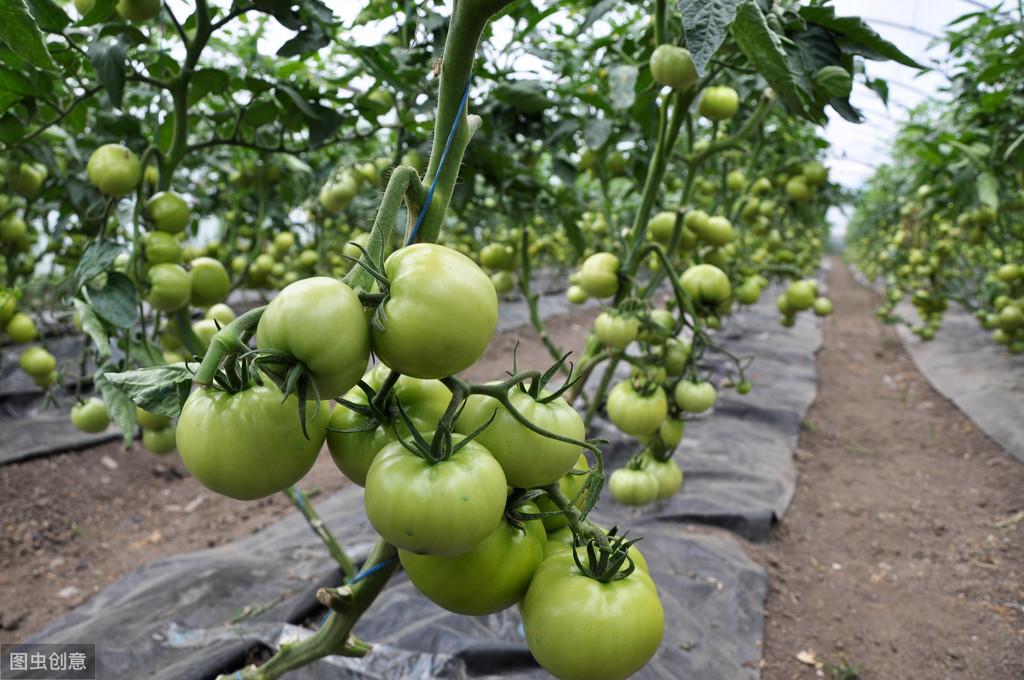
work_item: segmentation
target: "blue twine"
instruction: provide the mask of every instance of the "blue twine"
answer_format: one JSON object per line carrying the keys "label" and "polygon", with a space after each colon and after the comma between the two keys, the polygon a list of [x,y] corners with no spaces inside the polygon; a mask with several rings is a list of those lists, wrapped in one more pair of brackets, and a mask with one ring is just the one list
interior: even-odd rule
{"label": "blue twine", "polygon": [[376,564],[369,568],[358,573],[347,582],[348,586],[354,584],[366,578],[385,567],[393,563],[397,558],[393,557],[390,559]]}
{"label": "blue twine", "polygon": [[407,246],[413,243],[425,219],[432,201],[441,173],[444,167],[459,124],[463,116],[470,90],[471,80],[468,81],[455,118],[449,132],[441,157],[438,168],[430,186],[424,203],[419,213],[416,221],[405,244]]}

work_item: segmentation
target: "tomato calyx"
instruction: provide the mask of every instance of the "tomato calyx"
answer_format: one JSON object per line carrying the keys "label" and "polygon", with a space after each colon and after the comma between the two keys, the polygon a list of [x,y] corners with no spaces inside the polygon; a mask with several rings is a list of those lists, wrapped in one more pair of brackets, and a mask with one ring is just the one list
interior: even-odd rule
{"label": "tomato calyx", "polygon": [[585,543],[586,548],[587,564],[582,563],[576,544],[579,540],[577,536],[571,553],[578,569],[586,576],[602,583],[609,583],[627,578],[636,570],[636,563],[629,554],[629,549],[641,539],[627,539],[627,534],[617,535],[618,527],[614,527],[608,532],[606,544],[592,538]]}

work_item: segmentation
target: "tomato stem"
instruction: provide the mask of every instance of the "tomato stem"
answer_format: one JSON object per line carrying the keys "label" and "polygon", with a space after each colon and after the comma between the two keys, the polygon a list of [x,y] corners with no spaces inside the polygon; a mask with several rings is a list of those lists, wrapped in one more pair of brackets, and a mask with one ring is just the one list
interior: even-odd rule
{"label": "tomato stem", "polygon": [[242,341],[242,336],[256,327],[266,307],[264,306],[253,309],[241,315],[217,332],[213,337],[193,381],[199,385],[208,385],[212,383],[215,375],[223,360],[231,354],[248,350],[248,346]]}
{"label": "tomato stem", "polygon": [[338,563],[347,581],[356,575],[356,569],[352,561],[310,503],[308,495],[293,485],[283,492],[301,513],[315,534],[322,540],[331,556]]}

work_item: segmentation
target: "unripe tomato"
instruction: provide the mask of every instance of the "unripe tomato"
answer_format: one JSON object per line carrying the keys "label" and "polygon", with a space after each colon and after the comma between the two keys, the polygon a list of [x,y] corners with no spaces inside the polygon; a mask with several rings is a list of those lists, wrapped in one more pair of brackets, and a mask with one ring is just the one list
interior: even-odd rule
{"label": "unripe tomato", "polygon": [[204,351],[208,349],[214,337],[218,331],[216,323],[214,320],[204,318],[196,321],[191,324],[191,328],[193,333],[196,337]]}
{"label": "unripe tomato", "polygon": [[26,235],[28,230],[27,225],[23,219],[16,214],[12,213],[5,218],[0,223],[0,243],[7,244],[15,244],[22,240]]}
{"label": "unripe tomato", "polygon": [[817,161],[811,161],[804,164],[802,173],[805,178],[807,183],[812,186],[820,186],[826,183],[828,179],[828,169],[824,165]]}
{"label": "unripe tomato", "polygon": [[599,299],[613,296],[618,290],[618,276],[619,260],[613,253],[601,252],[590,256],[584,262],[581,268],[580,286],[588,295]]}
{"label": "unripe tomato", "polygon": [[48,376],[54,372],[56,368],[56,360],[53,355],[43,348],[38,346],[33,346],[22,352],[19,358],[19,364],[23,371],[34,378],[40,378]]}
{"label": "unripe tomato", "polygon": [[658,461],[652,458],[646,458],[644,471],[656,481],[657,489],[655,500],[662,500],[674,496],[682,488],[684,476],[682,470],[676,461],[671,458],[666,461]]}
{"label": "unripe tomato", "polygon": [[1003,307],[999,314],[999,324],[1002,329],[1009,332],[1024,326],[1024,311],[1021,307],[1014,303],[1010,303]]}
{"label": "unripe tomato", "polygon": [[[374,459],[367,474],[364,502],[368,519],[380,536],[400,549],[418,554],[447,556],[462,554],[482,542],[497,528],[503,517],[507,491],[505,476],[500,465],[481,444],[471,441],[443,461],[432,463],[408,450],[402,442],[396,441],[384,447]],[[453,444],[461,443],[464,437],[453,434]],[[429,442],[434,435],[428,432],[425,437]]]}
{"label": "unripe tomato", "polygon": [[657,480],[645,469],[620,468],[611,473],[609,480],[609,489],[614,499],[619,503],[626,505],[637,506],[646,505],[655,501],[658,495],[659,485]]}
{"label": "unripe tomato", "polygon": [[319,195],[320,204],[330,212],[338,213],[343,211],[352,201],[359,192],[359,183],[351,173],[345,173],[338,180],[325,184]]}
{"label": "unripe tomato", "polygon": [[[481,616],[506,609],[522,599],[536,570],[544,559],[544,547],[548,538],[540,520],[526,521],[523,528],[516,527],[503,518],[496,529],[480,543],[465,553],[451,557],[418,555],[400,549],[399,556],[403,568],[410,580],[426,597],[447,610],[464,615]],[[529,513],[537,513],[537,507],[527,503],[522,509]]]}
{"label": "unripe tomato", "polygon": [[176,428],[172,425],[168,425],[158,429],[143,429],[142,434],[142,443],[145,449],[156,455],[162,455],[167,454],[175,450],[176,446]]}
{"label": "unripe tomato", "polygon": [[747,380],[743,380],[737,385],[736,389],[737,393],[741,395],[745,395],[749,393],[752,389],[752,384]]}
{"label": "unripe tomato", "polygon": [[715,216],[708,218],[701,231],[698,231],[698,235],[708,244],[716,247],[720,247],[729,244],[734,238],[734,231],[731,223],[727,218],[720,216]]}
{"label": "unripe tomato", "polygon": [[154,231],[146,234],[143,241],[146,261],[150,264],[170,263],[179,264],[182,259],[182,250],[180,242],[174,235],[160,231]]}
{"label": "unripe tomato", "polygon": [[587,291],[577,285],[571,285],[567,290],[566,295],[567,299],[571,304],[580,305],[586,302],[589,298]]}
{"label": "unripe tomato", "polygon": [[142,170],[140,162],[136,155],[127,147],[117,144],[106,144],[96,149],[92,154],[87,164],[87,173],[90,180],[102,193],[115,197],[122,197],[134,191],[142,179]]}
{"label": "unripe tomato", "polygon": [[[154,165],[149,165],[144,169],[143,180],[147,186],[155,187],[159,184],[160,178],[160,172],[158,166]],[[95,2],[95,0],[85,0],[91,4]]]}
{"label": "unripe tomato", "polygon": [[190,278],[191,282],[190,295],[192,304],[199,307],[207,307],[222,302],[227,296],[230,291],[231,285],[230,277],[224,265],[218,260],[207,257],[200,257],[191,261]]}
{"label": "unripe tomato", "polygon": [[696,83],[698,76],[691,54],[687,49],[669,44],[662,44],[655,49],[650,58],[650,67],[652,76],[659,85],[671,87],[680,91],[686,91]]}
{"label": "unripe tomato", "polygon": [[713,306],[726,302],[732,295],[730,282],[726,274],[716,266],[709,264],[699,264],[689,268],[680,276],[680,283],[686,293],[696,302],[704,305]]}
{"label": "unripe tomato", "polygon": [[147,212],[155,227],[158,231],[176,234],[185,230],[191,220],[191,213],[188,204],[182,196],[172,191],[164,191],[153,195],[146,203]]}
{"label": "unripe tomato", "polygon": [[280,350],[290,354],[303,363],[312,375],[321,398],[336,397],[353,387],[363,374],[369,361],[370,335],[363,309],[356,293],[342,281],[328,277],[313,277],[295,282],[288,286],[268,305],[259,322],[256,335],[258,348]]}
{"label": "unripe tomato", "polygon": [[684,219],[684,225],[696,234],[699,234],[706,229],[708,220],[710,219],[710,215],[706,212],[700,209],[688,211]]}
{"label": "unripe tomato", "polygon": [[676,386],[674,393],[675,402],[679,408],[686,412],[693,413],[704,413],[714,405],[717,396],[714,386],[706,381],[691,381],[685,380],[679,382]]}
{"label": "unripe tomato", "polygon": [[666,395],[660,387],[656,387],[647,394],[640,394],[629,380],[618,383],[609,393],[606,406],[606,410],[612,423],[623,432],[635,436],[647,436],[656,431],[667,416],[668,406]]}
{"label": "unripe tomato", "polygon": [[715,121],[722,121],[732,118],[738,110],[739,104],[738,94],[733,88],[726,86],[714,86],[703,89],[699,106],[699,113],[710,120]]}
{"label": "unripe tomato", "polygon": [[225,326],[235,319],[236,315],[230,307],[222,302],[211,306],[204,314],[204,318],[217,321],[221,327]]}
{"label": "unripe tomato", "polygon": [[813,309],[815,314],[820,317],[828,316],[833,312],[833,305],[832,301],[824,297],[817,297],[813,304]]}
{"label": "unripe tomato", "polygon": [[690,344],[682,340],[675,338],[669,338],[665,343],[664,366],[668,375],[674,376],[682,374],[691,351]]}
{"label": "unripe tomato", "polygon": [[310,271],[314,269],[319,262],[320,258],[319,254],[315,250],[307,249],[300,252],[297,262],[297,266],[304,271]]}
{"label": "unripe tomato", "polygon": [[76,404],[71,409],[70,418],[73,425],[76,429],[86,433],[98,433],[106,430],[110,423],[110,419],[106,405],[100,398],[92,397],[86,401]]}
{"label": "unripe tomato", "polygon": [[770,179],[766,177],[760,177],[751,185],[751,192],[757,195],[763,194],[772,190],[772,183]]}
{"label": "unripe tomato", "polygon": [[594,330],[596,336],[604,345],[616,349],[623,349],[637,339],[639,331],[639,321],[635,316],[612,315],[607,312],[603,312],[595,319]]}
{"label": "unripe tomato", "polygon": [[799,203],[806,203],[810,201],[812,197],[811,191],[804,179],[799,175],[788,180],[785,186],[785,190],[788,198],[793,201]]}
{"label": "unripe tomato", "polygon": [[[567,474],[578,460],[580,453],[580,446],[545,437],[526,428],[500,402],[483,395],[473,395],[468,399],[455,427],[459,433],[468,434],[482,426],[494,415],[493,422],[476,438],[500,464],[509,485],[521,488],[532,488],[552,483]],[[585,436],[585,428],[580,414],[561,397],[546,403],[535,399],[525,391],[515,386],[507,395],[513,407],[530,422],[541,429],[575,440],[582,440]],[[549,396],[542,391],[541,399]]]}
{"label": "unripe tomato", "polygon": [[447,377],[468,368],[483,355],[497,327],[498,303],[496,292],[487,275],[469,258],[449,248],[435,244],[420,243],[397,250],[385,261],[385,271],[389,281],[389,297],[377,310],[381,328],[373,327],[372,334],[374,352],[383,362],[400,373],[426,379]]}
{"label": "unripe tomato", "polygon": [[653,240],[659,243],[666,244],[670,242],[674,230],[676,219],[676,212],[661,212],[652,217],[648,224],[648,232]]}
{"label": "unripe tomato", "polygon": [[416,170],[421,176],[425,168],[425,164],[423,156],[418,151],[412,150],[407,152],[402,156],[401,165],[410,167]]}
{"label": "unripe tomato", "polygon": [[1011,263],[1002,265],[997,271],[996,276],[999,280],[1007,283],[1011,283],[1022,276],[1024,272],[1018,264]]}
{"label": "unripe tomato", "polygon": [[810,281],[795,281],[788,286],[785,295],[788,304],[786,309],[794,311],[804,311],[810,309],[814,304],[816,296],[816,290]]}
{"label": "unripe tomato", "polygon": [[628,161],[626,157],[622,152],[615,150],[608,154],[606,160],[606,167],[612,176],[619,176],[625,173]]}
{"label": "unripe tomato", "polygon": [[41,189],[47,177],[48,173],[46,166],[38,163],[21,163],[11,180],[10,189],[15,192],[27,198],[31,198],[37,195]]}
{"label": "unripe tomato", "polygon": [[155,17],[160,13],[161,7],[161,0],[119,0],[115,10],[121,18],[133,22],[140,22],[147,21]]}
{"label": "unripe tomato", "polygon": [[188,272],[180,265],[169,263],[160,263],[150,268],[148,276],[150,285],[150,290],[146,300],[158,311],[167,313],[175,311],[188,304],[191,293],[191,278]]}
{"label": "unripe tomato", "polygon": [[746,185],[746,178],[744,173],[740,170],[734,170],[727,174],[726,182],[728,189],[733,192],[739,192],[743,190]]}
{"label": "unripe tomato", "polygon": [[682,440],[685,433],[685,421],[673,418],[667,418],[660,426],[658,432],[658,437],[668,450],[677,446]]}
{"label": "unripe tomato", "polygon": [[281,491],[299,481],[312,466],[324,442],[330,409],[329,401],[306,403],[306,439],[298,413],[298,398],[293,394],[282,400],[282,393],[268,377],[263,376],[263,385],[255,385],[233,394],[210,387],[199,387],[190,394],[181,412],[176,429],[176,443],[183,462],[197,480],[212,491],[241,500],[253,500]]}
{"label": "unripe tomato", "polygon": [[146,430],[158,430],[167,427],[171,421],[169,417],[149,412],[140,407],[136,407],[136,420],[139,426]]}
{"label": "unripe tomato", "polygon": [[735,298],[740,304],[747,305],[754,305],[760,298],[761,292],[761,288],[756,278],[752,277],[748,277],[735,291]]}
{"label": "unripe tomato", "polygon": [[504,271],[513,271],[516,267],[516,255],[515,250],[510,246],[498,243],[489,243],[482,248],[480,252],[480,257],[481,265],[490,269]]}
{"label": "unripe tomato", "polygon": [[17,307],[17,300],[14,294],[0,289],[0,325],[6,325],[15,314]]}
{"label": "unripe tomato", "polygon": [[30,342],[36,338],[38,334],[37,328],[31,317],[22,312],[16,312],[8,322],[6,328],[6,333],[13,343],[20,344]]}
{"label": "unripe tomato", "polygon": [[274,236],[273,243],[274,246],[279,253],[286,253],[295,245],[295,236],[291,232],[285,231],[279,233]]}
{"label": "unripe tomato", "polygon": [[664,634],[664,612],[654,584],[646,572],[638,568],[625,578],[603,583],[582,574],[568,551],[558,551],[544,561],[535,573],[521,607],[524,629],[529,649],[540,665],[560,680],[621,680],[630,676],[647,664],[659,648]]}

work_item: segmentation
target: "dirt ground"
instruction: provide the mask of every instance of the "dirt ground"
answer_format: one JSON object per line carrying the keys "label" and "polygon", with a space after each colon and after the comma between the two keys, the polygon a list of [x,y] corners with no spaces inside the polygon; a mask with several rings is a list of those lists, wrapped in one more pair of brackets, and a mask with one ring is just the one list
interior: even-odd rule
{"label": "dirt ground", "polygon": [[908,356],[893,331],[874,320],[876,297],[858,285],[837,259],[831,275],[829,293],[835,303],[835,314],[825,323],[825,344],[818,356],[818,397],[807,416],[798,451],[799,485],[794,502],[768,544],[750,549],[770,572],[763,674],[765,680],[817,678],[876,680],[1016,680],[1024,678],[1024,467],[976,429],[963,414],[929,387]]}
{"label": "dirt ground", "polygon": [[[45,626],[133,569],[150,561],[184,552],[216,546],[255,532],[294,511],[283,493],[256,502],[240,502],[210,492],[189,476],[176,454],[159,458],[138,447],[127,451],[116,443],[0,467],[0,643],[14,643]],[[497,335],[486,356],[467,373],[472,380],[500,379],[512,367],[509,358],[518,341],[519,368],[545,368],[552,362],[532,329],[524,328]],[[546,321],[549,334],[566,349],[580,353],[585,332],[597,312],[591,310]],[[336,469],[325,448],[313,469],[298,486],[307,492],[316,490],[325,496],[348,483]]]}

